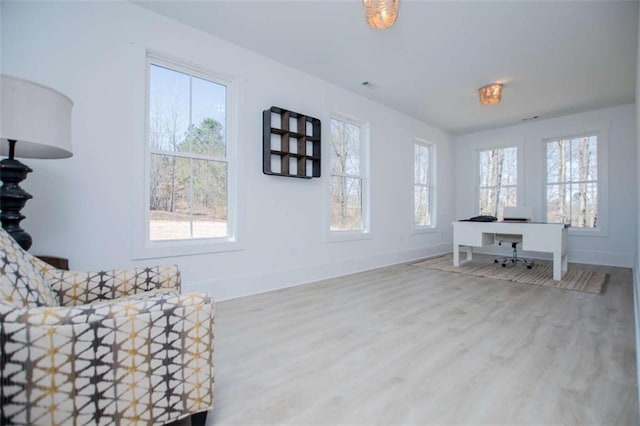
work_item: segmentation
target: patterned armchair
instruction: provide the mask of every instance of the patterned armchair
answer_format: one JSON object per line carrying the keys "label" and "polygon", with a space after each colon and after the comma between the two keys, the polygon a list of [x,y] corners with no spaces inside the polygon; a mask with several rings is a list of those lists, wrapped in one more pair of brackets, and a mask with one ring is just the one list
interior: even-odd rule
{"label": "patterned armchair", "polygon": [[214,381],[214,303],[205,294],[180,294],[180,275],[176,266],[168,266],[89,273],[72,272],[54,269],[21,249],[5,231],[0,228],[0,394],[1,400],[0,425],[160,425],[191,416],[193,424],[204,424],[207,411],[212,408]]}

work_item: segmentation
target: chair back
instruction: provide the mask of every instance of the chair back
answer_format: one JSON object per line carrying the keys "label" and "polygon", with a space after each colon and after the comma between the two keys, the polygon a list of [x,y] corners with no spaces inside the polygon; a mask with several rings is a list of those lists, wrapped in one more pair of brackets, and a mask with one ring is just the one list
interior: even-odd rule
{"label": "chair back", "polygon": [[522,235],[516,234],[495,234],[494,239],[495,242],[500,243],[521,243],[523,239],[522,240]]}
{"label": "chair back", "polygon": [[[533,209],[529,207],[513,207],[503,207],[503,221],[530,222],[533,218]],[[495,241],[499,242],[518,243],[522,243],[522,235],[515,234],[495,234]]]}
{"label": "chair back", "polygon": [[42,274],[33,256],[21,248],[18,244],[4,229],[0,228],[0,301],[21,308],[26,307],[57,306],[58,304],[52,289]]}
{"label": "chair back", "polygon": [[503,220],[507,221],[511,220],[522,221],[533,221],[533,209],[530,207],[503,207]]}

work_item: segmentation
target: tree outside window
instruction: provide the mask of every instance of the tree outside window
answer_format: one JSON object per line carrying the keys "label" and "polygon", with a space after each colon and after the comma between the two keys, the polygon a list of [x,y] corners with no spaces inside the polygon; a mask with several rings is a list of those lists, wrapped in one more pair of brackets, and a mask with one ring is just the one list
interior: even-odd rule
{"label": "tree outside window", "polygon": [[222,238],[228,235],[227,223],[228,211],[228,168],[226,134],[227,89],[225,85],[155,64],[149,64],[149,114],[148,118],[149,162],[149,235],[150,241],[204,238]]}
{"label": "tree outside window", "polygon": [[415,143],[414,148],[414,226],[417,228],[428,228],[433,227],[433,166],[433,149],[432,145],[423,143]]}
{"label": "tree outside window", "polygon": [[479,151],[479,184],[478,211],[480,215],[489,215],[494,216],[501,220],[505,206],[517,206],[517,147],[509,147]]}
{"label": "tree outside window", "polygon": [[570,223],[572,227],[587,228],[598,228],[598,204],[597,135],[587,136],[549,141],[546,144],[547,161],[546,213],[548,222]]}
{"label": "tree outside window", "polygon": [[331,132],[330,139],[330,167],[331,171],[330,182],[331,203],[330,208],[330,231],[364,231],[363,202],[364,180],[362,158],[362,134],[361,125],[333,118],[330,121]]}

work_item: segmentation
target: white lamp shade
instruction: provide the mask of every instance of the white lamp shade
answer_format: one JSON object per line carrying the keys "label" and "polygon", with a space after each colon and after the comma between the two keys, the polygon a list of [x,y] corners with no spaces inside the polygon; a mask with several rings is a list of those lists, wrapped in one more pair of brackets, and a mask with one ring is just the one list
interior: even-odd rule
{"label": "white lamp shade", "polygon": [[71,133],[71,114],[73,103],[68,97],[57,91],[47,87],[21,79],[0,75],[0,95],[1,99],[0,120],[0,155],[8,155],[9,146],[7,140],[16,140],[15,151],[15,157],[46,159],[66,158],[72,156]]}

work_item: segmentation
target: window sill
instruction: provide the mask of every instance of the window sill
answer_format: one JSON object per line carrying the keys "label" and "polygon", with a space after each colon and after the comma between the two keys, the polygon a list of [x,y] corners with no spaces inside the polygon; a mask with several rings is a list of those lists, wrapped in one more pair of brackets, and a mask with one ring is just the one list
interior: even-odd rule
{"label": "window sill", "polygon": [[371,233],[367,231],[329,231],[324,239],[326,243],[341,242],[348,241],[367,240],[373,238]]}
{"label": "window sill", "polygon": [[240,251],[245,249],[238,241],[226,239],[215,240],[213,239],[195,239],[193,240],[180,240],[158,241],[147,242],[144,246],[134,248],[133,259],[135,260],[172,257],[196,255],[225,252]]}

